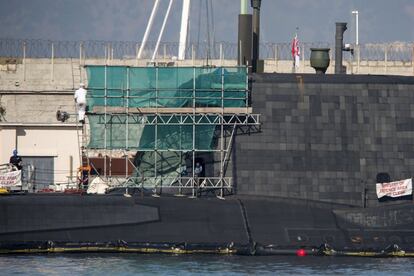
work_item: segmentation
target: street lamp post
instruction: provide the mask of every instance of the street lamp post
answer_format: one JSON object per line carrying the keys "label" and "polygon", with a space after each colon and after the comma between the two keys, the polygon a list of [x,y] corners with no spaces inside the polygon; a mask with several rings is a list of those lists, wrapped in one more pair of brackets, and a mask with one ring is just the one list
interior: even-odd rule
{"label": "street lamp post", "polygon": [[352,14],[355,14],[356,20],[356,24],[355,28],[356,30],[355,47],[357,58],[357,73],[361,72],[360,71],[360,56],[359,39],[359,12],[358,10],[354,10],[353,12],[352,10]]}
{"label": "street lamp post", "polygon": [[353,12],[352,10],[352,14],[355,14],[356,18],[356,41],[355,41],[357,46],[358,44],[359,46],[359,12],[358,10],[354,10]]}

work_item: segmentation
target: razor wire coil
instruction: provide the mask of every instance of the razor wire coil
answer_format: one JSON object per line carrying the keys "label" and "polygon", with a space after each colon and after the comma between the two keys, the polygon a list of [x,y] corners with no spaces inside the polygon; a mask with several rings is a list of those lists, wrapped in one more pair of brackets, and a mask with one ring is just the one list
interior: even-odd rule
{"label": "razor wire coil", "polygon": [[[140,43],[135,41],[101,41],[97,40],[83,41],[56,41],[40,39],[24,39],[0,38],[0,57],[5,58],[86,58],[90,59],[94,58],[101,59],[136,59]],[[392,43],[370,43],[358,45],[353,55],[347,53],[343,56],[347,60],[355,60],[358,49],[360,61],[385,61],[412,62],[414,54],[414,43],[400,42]],[[204,43],[193,44],[189,43],[186,48],[186,59],[216,59],[233,60],[237,59],[238,45],[232,42],[222,42],[210,43],[202,42]],[[260,59],[285,60],[292,60],[291,43],[273,43],[268,42],[260,44]],[[160,44],[157,55],[157,59],[171,59],[177,56],[179,46],[179,42],[165,42]],[[302,42],[300,46],[302,58],[309,61],[311,48],[331,48],[331,60],[334,54],[334,44],[327,42]],[[150,59],[155,48],[155,42],[148,42],[143,52],[142,59]]]}

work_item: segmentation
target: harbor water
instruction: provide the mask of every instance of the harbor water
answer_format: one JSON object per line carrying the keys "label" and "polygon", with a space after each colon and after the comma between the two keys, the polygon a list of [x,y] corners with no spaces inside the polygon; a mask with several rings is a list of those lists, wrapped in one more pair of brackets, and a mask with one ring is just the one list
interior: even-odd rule
{"label": "harbor water", "polygon": [[172,255],[116,254],[46,254],[44,255],[14,255],[0,256],[1,275],[128,275],[204,275],[208,274],[223,275],[336,275],[413,275],[414,263],[410,258],[361,258],[327,257],[264,256],[227,256],[205,255]]}

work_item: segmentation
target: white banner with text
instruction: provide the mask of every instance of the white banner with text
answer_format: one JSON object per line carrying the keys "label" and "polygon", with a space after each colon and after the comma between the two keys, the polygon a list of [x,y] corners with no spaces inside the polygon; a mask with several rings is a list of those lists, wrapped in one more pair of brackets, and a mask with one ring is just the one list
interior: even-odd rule
{"label": "white banner with text", "polygon": [[3,187],[3,188],[6,187],[21,186],[22,185],[21,180],[21,170],[16,170],[18,171],[13,171],[5,173],[0,174],[0,188]]}
{"label": "white banner with text", "polygon": [[394,197],[399,197],[409,195],[413,194],[412,193],[412,179],[404,179],[406,180],[394,181],[396,182],[382,183],[378,183],[376,184],[376,188],[377,198],[381,198],[385,196]]}

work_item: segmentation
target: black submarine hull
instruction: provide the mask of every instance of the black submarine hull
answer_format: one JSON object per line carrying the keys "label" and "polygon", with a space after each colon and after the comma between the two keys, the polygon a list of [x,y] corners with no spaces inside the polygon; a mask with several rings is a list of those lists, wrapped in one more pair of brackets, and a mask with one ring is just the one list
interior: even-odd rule
{"label": "black submarine hull", "polygon": [[223,200],[216,198],[190,198],[139,196],[126,197],[121,195],[90,196],[50,194],[35,194],[31,195],[12,195],[0,197],[0,253],[85,252],[94,252],[191,253],[237,254],[250,255],[304,254],[315,255],[384,256],[414,256],[414,204],[402,204],[377,208],[361,208],[340,204],[303,200],[271,197],[229,196]]}

